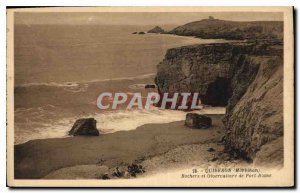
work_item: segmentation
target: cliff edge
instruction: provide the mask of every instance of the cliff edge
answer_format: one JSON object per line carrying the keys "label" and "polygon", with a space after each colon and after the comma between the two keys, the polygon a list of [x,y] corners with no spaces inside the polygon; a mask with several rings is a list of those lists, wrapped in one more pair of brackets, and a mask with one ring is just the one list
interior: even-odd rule
{"label": "cliff edge", "polygon": [[227,152],[245,159],[254,160],[255,164],[261,165],[281,165],[283,162],[283,144],[282,142],[283,130],[283,57],[282,42],[261,41],[260,42],[238,43],[228,43],[208,44],[184,47],[171,49],[167,51],[165,58],[157,67],[158,72],[155,81],[158,87],[159,93],[190,92],[199,92],[202,103],[215,106],[226,106],[226,113],[223,120],[226,133],[225,138],[225,147]]}
{"label": "cliff edge", "polygon": [[231,21],[209,18],[210,19],[205,19],[198,21],[191,22],[175,28],[168,33],[173,34],[187,36],[193,36],[205,39],[224,39],[233,40],[256,39],[283,39],[283,21],[250,21],[252,22],[246,21]]}

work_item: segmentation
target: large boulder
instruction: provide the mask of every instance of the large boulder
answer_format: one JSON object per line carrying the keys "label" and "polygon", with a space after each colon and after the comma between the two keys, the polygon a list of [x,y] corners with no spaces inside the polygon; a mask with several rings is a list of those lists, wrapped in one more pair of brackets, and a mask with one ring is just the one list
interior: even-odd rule
{"label": "large boulder", "polygon": [[78,135],[91,136],[99,136],[99,132],[96,127],[96,120],[93,118],[87,118],[83,119],[77,119],[73,126],[71,130],[69,131],[69,135],[78,136]]}
{"label": "large boulder", "polygon": [[212,119],[209,117],[204,115],[200,115],[195,113],[187,113],[185,123],[186,126],[199,129],[206,129],[211,127],[212,125]]}

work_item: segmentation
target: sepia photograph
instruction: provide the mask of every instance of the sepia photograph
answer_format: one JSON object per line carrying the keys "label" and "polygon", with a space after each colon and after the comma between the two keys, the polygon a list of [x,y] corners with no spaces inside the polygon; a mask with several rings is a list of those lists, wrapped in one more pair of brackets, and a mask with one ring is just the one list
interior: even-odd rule
{"label": "sepia photograph", "polygon": [[11,187],[294,187],[294,50],[293,7],[76,7],[38,8],[7,8],[7,184]]}

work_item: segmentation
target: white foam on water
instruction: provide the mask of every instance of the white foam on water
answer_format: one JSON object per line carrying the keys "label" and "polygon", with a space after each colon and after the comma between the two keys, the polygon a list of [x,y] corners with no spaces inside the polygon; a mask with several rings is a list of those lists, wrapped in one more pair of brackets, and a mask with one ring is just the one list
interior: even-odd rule
{"label": "white foam on water", "polygon": [[128,88],[133,89],[144,89],[146,85],[147,84],[131,84],[133,85],[129,85]]}
{"label": "white foam on water", "polygon": [[[185,120],[186,115],[188,112],[181,111],[175,110],[169,110],[163,109],[154,108],[150,110],[137,110],[119,111],[111,113],[99,114],[95,116],[99,128],[101,132],[106,133],[110,133],[118,131],[124,131],[133,130],[145,124],[166,123]],[[194,113],[205,114],[225,114],[225,108],[209,108],[207,109],[193,111]]]}
{"label": "white foam on water", "polygon": [[149,78],[155,76],[155,73],[148,73],[150,74],[146,74],[135,76],[124,77],[116,78],[98,79],[93,80],[78,82],[80,83],[74,82],[67,82],[59,83],[55,82],[43,83],[28,83],[17,85],[17,87],[27,87],[40,86],[59,87],[70,88],[83,87],[87,87],[89,83],[93,83],[104,82],[113,81],[132,80]]}
{"label": "white foam on water", "polygon": [[[94,117],[97,121],[97,127],[101,134],[112,133],[120,131],[126,131],[133,130],[143,125],[147,124],[168,123],[172,122],[185,120],[187,112],[175,110],[163,110],[158,108],[138,110],[121,110],[110,112],[104,112],[93,115],[88,115],[84,117],[76,117],[60,119],[53,124],[49,123],[46,124],[44,123],[40,125],[42,126],[36,129],[32,129],[20,130],[16,129],[15,134],[15,144],[19,144],[35,139],[60,138],[69,137],[68,132],[72,127],[74,123],[77,119],[84,118]],[[211,107],[200,110],[194,111],[192,113],[207,114],[225,114],[225,108],[217,107]],[[30,128],[30,125],[35,123],[28,123],[28,127]]]}

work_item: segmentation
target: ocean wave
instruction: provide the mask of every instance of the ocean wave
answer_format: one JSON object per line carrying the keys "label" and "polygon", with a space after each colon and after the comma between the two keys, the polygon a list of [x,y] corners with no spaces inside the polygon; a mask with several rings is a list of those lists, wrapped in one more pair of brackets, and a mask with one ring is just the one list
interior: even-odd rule
{"label": "ocean wave", "polygon": [[131,84],[133,85],[129,85],[128,88],[133,89],[141,89],[145,88],[146,84]]}
{"label": "ocean wave", "polygon": [[155,73],[148,73],[150,74],[145,74],[137,76],[123,77],[117,78],[99,79],[91,80],[87,81],[75,82],[67,82],[59,83],[55,82],[43,83],[27,83],[14,86],[16,87],[29,87],[40,86],[59,87],[73,88],[83,86],[83,85],[85,86],[89,83],[105,82],[112,81],[131,80],[141,79],[150,78],[157,74]]}
{"label": "ocean wave", "polygon": [[[87,115],[83,117],[79,117],[64,118],[54,122],[50,123],[45,123],[46,118],[39,121],[40,127],[36,127],[34,130],[29,127],[39,123],[34,121],[26,123],[28,129],[23,129],[21,130],[15,127],[15,143],[18,144],[26,142],[30,140],[36,139],[57,138],[62,138],[69,137],[68,132],[71,128],[74,123],[77,119],[84,118],[94,117],[97,121],[97,127],[101,134],[113,133],[120,131],[126,131],[133,130],[143,125],[148,124],[153,124],[168,123],[172,122],[185,120],[187,112],[181,111],[161,109],[154,107],[149,110],[127,110],[109,111],[100,113],[93,115]],[[193,111],[193,112],[201,114],[225,114],[225,108],[215,107],[210,107],[201,110]]]}
{"label": "ocean wave", "polygon": [[85,81],[84,83],[95,83],[100,82],[113,81],[128,80],[137,80],[141,79],[150,78],[156,75],[156,73],[150,73],[141,75],[136,76],[124,77],[117,78],[113,78],[98,80]]}
{"label": "ocean wave", "polygon": [[[175,110],[161,109],[154,107],[149,110],[144,109],[142,110],[122,110],[120,111],[96,115],[95,117],[102,133],[110,133],[120,131],[124,131],[133,130],[143,125],[147,124],[151,124],[168,123],[172,122],[185,120],[187,112]],[[194,113],[205,114],[225,114],[225,108],[213,107],[204,109],[195,111],[193,111]]]}

